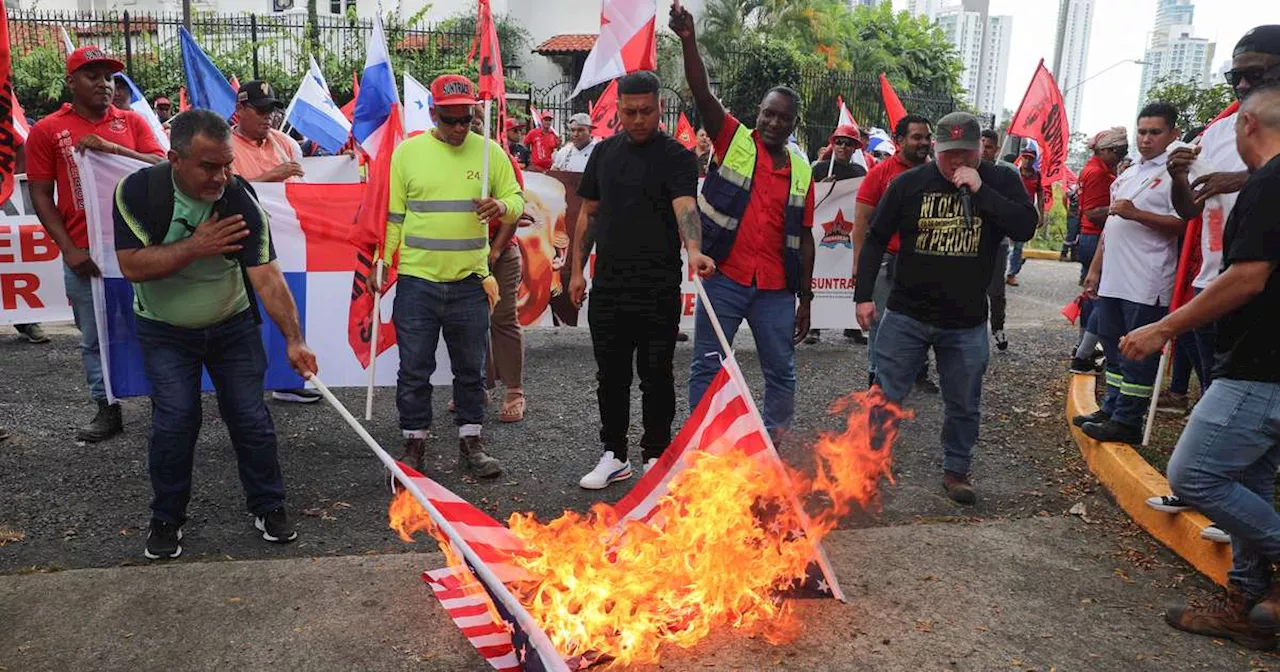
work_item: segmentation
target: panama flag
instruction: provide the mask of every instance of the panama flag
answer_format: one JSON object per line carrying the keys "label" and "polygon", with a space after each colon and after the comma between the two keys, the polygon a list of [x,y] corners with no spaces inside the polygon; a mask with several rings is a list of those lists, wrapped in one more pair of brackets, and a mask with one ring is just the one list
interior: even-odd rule
{"label": "panama flag", "polygon": [[339,152],[351,133],[351,124],[334,102],[319,66],[312,55],[308,74],[303,79],[286,112],[286,119],[299,133],[315,142],[329,152],[335,154]]}
{"label": "panama flag", "polygon": [[376,158],[384,139],[387,121],[391,114],[392,107],[399,104],[399,92],[393,74],[381,16],[375,18],[372,35],[367,45],[365,66],[359,85],[352,126],[352,135],[369,155],[371,159]]}
{"label": "panama flag", "polygon": [[183,70],[191,107],[209,109],[228,119],[234,115],[237,102],[237,91],[198,44],[184,26],[179,28]]}
{"label": "panama flag", "polygon": [[[269,218],[270,233],[280,267],[296,303],[304,336],[317,357],[321,372],[330,386],[364,387],[369,378],[347,340],[347,312],[334,308],[349,303],[356,250],[348,239],[367,186],[363,184],[308,184],[256,183],[252,186]],[[91,151],[74,155],[82,179],[92,258],[102,271],[102,278],[94,278],[94,302],[108,394],[112,399],[148,395],[151,390],[144,371],[141,349],[135,337],[132,286],[121,274],[115,254],[112,203],[117,182],[146,164],[136,160]],[[268,359],[264,384],[267,389],[291,389],[303,387],[304,382],[288,364],[285,339],[264,312],[261,331]],[[377,386],[395,385],[399,352],[393,349],[382,356],[388,365],[378,368]],[[451,385],[450,366],[445,363],[438,366],[432,384]],[[436,353],[439,362],[448,362],[443,340]],[[202,382],[205,392],[214,389],[206,374]],[[395,297],[388,296],[388,307]]]}
{"label": "panama flag", "polygon": [[170,146],[169,138],[163,126],[146,98],[138,87],[124,72],[115,74],[119,81],[126,86],[130,92],[129,104],[131,109],[142,117],[147,123],[160,145],[167,151]]}
{"label": "panama flag", "polygon": [[433,129],[435,125],[431,118],[432,97],[429,90],[408,72],[403,72],[405,104],[404,117],[405,132],[409,137]]}
{"label": "panama flag", "polygon": [[656,70],[656,8],[654,0],[602,0],[600,34],[585,62],[581,77],[570,98],[575,97],[586,89],[629,73],[644,70]]}

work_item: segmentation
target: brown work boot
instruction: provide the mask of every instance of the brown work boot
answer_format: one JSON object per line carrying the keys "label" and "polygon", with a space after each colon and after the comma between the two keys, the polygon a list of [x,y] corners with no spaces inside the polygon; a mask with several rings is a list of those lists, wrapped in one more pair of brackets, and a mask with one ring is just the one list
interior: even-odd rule
{"label": "brown work boot", "polygon": [[484,449],[483,441],[480,436],[460,437],[460,463],[468,471],[474,475],[483,478],[492,478],[501,474],[501,467],[499,461],[488,454]]}
{"label": "brown work boot", "polygon": [[969,481],[967,474],[961,474],[950,471],[944,471],[944,475],[943,484],[949,498],[957,503],[967,505],[973,505],[976,500],[976,495]]}
{"label": "brown work boot", "polygon": [[1229,588],[1212,600],[1210,604],[1204,606],[1180,605],[1165,610],[1165,620],[1171,627],[1191,633],[1231,640],[1244,647],[1257,650],[1268,650],[1274,648],[1275,636],[1273,631],[1250,623],[1250,609],[1253,605],[1252,601],[1237,590]]}
{"label": "brown work boot", "polygon": [[1249,612],[1249,621],[1253,626],[1274,634],[1280,630],[1280,580],[1273,580],[1272,587],[1267,595],[1260,601],[1255,604]]}
{"label": "brown work boot", "polygon": [[398,460],[422,474],[425,449],[425,439],[410,438],[405,441],[403,454]]}

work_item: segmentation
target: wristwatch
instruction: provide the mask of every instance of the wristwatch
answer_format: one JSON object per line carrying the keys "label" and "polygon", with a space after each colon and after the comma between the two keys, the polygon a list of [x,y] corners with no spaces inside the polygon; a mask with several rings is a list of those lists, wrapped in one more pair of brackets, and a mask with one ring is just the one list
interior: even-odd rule
{"label": "wristwatch", "polygon": [[797,293],[797,297],[801,300],[810,301],[814,298],[814,294],[812,290],[803,290]]}

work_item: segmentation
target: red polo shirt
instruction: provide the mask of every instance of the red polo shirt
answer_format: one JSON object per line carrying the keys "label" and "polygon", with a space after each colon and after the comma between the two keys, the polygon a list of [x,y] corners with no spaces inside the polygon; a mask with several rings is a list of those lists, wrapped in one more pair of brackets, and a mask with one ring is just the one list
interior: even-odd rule
{"label": "red polo shirt", "polygon": [[1100,207],[1106,207],[1110,205],[1110,190],[1116,176],[1110,168],[1097,156],[1092,156],[1085,165],[1079,176],[1079,209],[1081,224],[1080,233],[1086,235],[1098,235],[1102,234],[1102,228],[1088,219],[1086,214],[1089,210]]}
{"label": "red polo shirt", "polygon": [[[900,152],[892,157],[880,162],[870,169],[859,188],[855,201],[872,207],[876,207],[885,194],[890,183],[900,174],[914,167],[903,160]],[[888,254],[898,254],[900,242],[898,233],[893,233],[886,250]]]}
{"label": "red polo shirt", "polygon": [[551,170],[553,163],[553,156],[560,143],[559,137],[554,133],[540,127],[532,130],[525,136],[524,143],[530,150],[530,165],[544,171]]}
{"label": "red polo shirt", "polygon": [[142,153],[163,156],[165,152],[142,117],[131,111],[124,111],[111,106],[102,120],[96,122],[86,119],[75,112],[70,104],[64,104],[61,109],[45,117],[31,128],[26,147],[28,180],[32,182],[54,181],[56,186],[57,209],[74,244],[83,249],[88,249],[87,226],[80,175],[71,157],[76,145],[85,135],[95,134],[105,140]]}
{"label": "red polo shirt", "polygon": [[[728,256],[719,266],[720,272],[738,284],[750,287],[753,283],[760,290],[781,290],[787,287],[782,255],[784,244],[784,212],[789,199],[791,179],[789,161],[780,169],[775,169],[768,151],[763,145],[756,131],[752,131],[752,137],[756,144],[757,156],[750,197],[745,211],[740,221],[734,244]],[[740,124],[733,116],[726,114],[725,123],[715,143],[717,162],[722,164],[726,153]],[[803,223],[804,228],[813,228],[814,196],[811,182],[807,193]]]}

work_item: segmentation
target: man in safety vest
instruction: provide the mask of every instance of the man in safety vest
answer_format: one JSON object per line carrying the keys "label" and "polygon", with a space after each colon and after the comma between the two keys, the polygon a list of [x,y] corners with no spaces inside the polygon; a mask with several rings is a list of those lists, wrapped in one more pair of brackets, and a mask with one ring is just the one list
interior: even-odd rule
{"label": "man in safety vest", "polygon": [[[791,424],[795,402],[794,349],[809,330],[814,244],[811,233],[814,205],[810,164],[802,154],[787,148],[787,140],[795,129],[799,111],[799,95],[785,87],[774,87],[763,98],[753,132],[728,113],[710,90],[706,69],[697,47],[693,17],[677,3],[671,9],[670,27],[682,41],[686,76],[707,131],[714,139],[717,167],[708,173],[699,198],[702,227],[702,251],[716,262],[719,272],[704,283],[720,324],[730,343],[744,318],[750,326],[756,343],[766,384],[762,418],[767,429],[775,438]],[[696,407],[719,366],[721,348],[703,305],[698,305],[694,353],[690,379],[690,406]]]}
{"label": "man in safety vest", "polygon": [[[392,313],[400,359],[397,387],[397,406],[406,443],[402,461],[421,471],[432,414],[432,383],[438,343],[442,332],[450,355],[462,466],[478,477],[494,477],[502,472],[498,461],[486,453],[481,436],[485,402],[484,373],[491,307],[497,296],[497,286],[490,279],[488,222],[496,216],[504,228],[513,229],[525,204],[508,156],[499,143],[469,131],[477,102],[474,85],[461,75],[442,75],[431,84],[433,130],[406,140],[396,148],[391,160],[390,197],[383,260],[387,266],[399,254],[399,280]],[[485,152],[489,152],[488,197],[481,198],[482,166]],[[385,267],[374,291],[386,286]]]}

